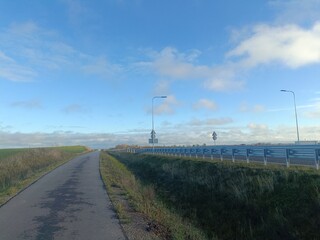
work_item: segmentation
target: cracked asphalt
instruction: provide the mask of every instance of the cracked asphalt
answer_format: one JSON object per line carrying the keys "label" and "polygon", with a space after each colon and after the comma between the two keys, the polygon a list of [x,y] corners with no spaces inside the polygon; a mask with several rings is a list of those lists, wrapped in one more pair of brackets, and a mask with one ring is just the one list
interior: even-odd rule
{"label": "cracked asphalt", "polygon": [[31,239],[42,240],[59,239],[64,240],[76,239],[83,240],[119,240],[126,239],[121,228],[118,220],[99,174],[99,152],[93,152],[78,157],[59,167],[36,182],[16,196],[0,208],[0,240],[7,240]]}

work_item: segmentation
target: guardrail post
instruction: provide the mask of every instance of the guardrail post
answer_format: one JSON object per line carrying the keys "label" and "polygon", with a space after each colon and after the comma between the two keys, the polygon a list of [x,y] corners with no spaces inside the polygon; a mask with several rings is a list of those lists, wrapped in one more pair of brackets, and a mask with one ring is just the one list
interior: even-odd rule
{"label": "guardrail post", "polygon": [[264,165],[267,165],[267,157],[268,149],[264,149]]}
{"label": "guardrail post", "polygon": [[288,169],[290,165],[290,149],[286,149],[286,165]]}
{"label": "guardrail post", "polygon": [[320,153],[319,149],[315,149],[315,161],[316,169],[319,170],[319,151]]}
{"label": "guardrail post", "polygon": [[251,153],[250,149],[246,149],[246,161],[248,164],[250,160],[249,157],[250,151]]}
{"label": "guardrail post", "polygon": [[223,149],[220,149],[220,160],[223,161]]}
{"label": "guardrail post", "polygon": [[218,150],[214,149],[211,149],[210,153],[211,155],[211,160],[213,160],[213,153],[214,153]]}
{"label": "guardrail post", "polygon": [[235,162],[235,149],[232,149],[232,162]]}

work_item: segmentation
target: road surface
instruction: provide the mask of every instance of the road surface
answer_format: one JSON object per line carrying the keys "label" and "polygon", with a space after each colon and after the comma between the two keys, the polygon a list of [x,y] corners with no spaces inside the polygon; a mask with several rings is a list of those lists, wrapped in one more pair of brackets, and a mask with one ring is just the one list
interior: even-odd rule
{"label": "road surface", "polygon": [[99,173],[99,152],[93,152],[78,157],[54,170],[26,189],[0,208],[0,240],[34,239],[39,240],[49,240],[54,239],[69,240],[73,239],[82,240],[109,240],[126,239],[122,231],[117,218],[105,189]]}

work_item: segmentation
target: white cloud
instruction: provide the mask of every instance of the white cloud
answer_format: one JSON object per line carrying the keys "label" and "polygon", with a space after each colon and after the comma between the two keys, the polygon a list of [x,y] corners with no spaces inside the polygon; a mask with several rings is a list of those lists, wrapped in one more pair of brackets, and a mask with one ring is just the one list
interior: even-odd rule
{"label": "white cloud", "polygon": [[240,112],[247,112],[260,113],[266,111],[265,107],[264,106],[259,104],[253,105],[251,106],[247,104],[249,103],[243,102],[240,105],[240,109],[239,107]]}
{"label": "white cloud", "polygon": [[320,109],[316,109],[318,110],[312,111],[305,113],[305,115],[307,118],[316,119],[320,119]]}
{"label": "white cloud", "polygon": [[[246,126],[234,126],[233,124],[228,126],[229,123],[233,123],[232,119],[228,118],[212,119],[194,119],[183,124],[167,126],[157,130],[159,140],[161,144],[172,145],[185,145],[202,144],[213,145],[212,135],[212,131],[216,132],[218,136],[217,144],[223,145],[242,144],[269,143],[293,143],[296,139],[295,126],[290,127],[280,126],[271,129],[267,124],[254,123],[250,123]],[[301,139],[313,140],[317,140],[317,137],[312,130],[312,127],[304,128],[300,129],[301,135]],[[314,130],[320,130],[320,126],[314,126]]]}
{"label": "white cloud", "polygon": [[0,61],[3,62],[13,63],[15,61],[13,59],[9,57],[1,51],[0,52]]}
{"label": "white cloud", "polygon": [[119,73],[123,69],[119,65],[108,62],[105,57],[90,55],[77,50],[73,46],[61,41],[58,33],[39,27],[35,22],[26,22],[24,23],[15,23],[0,32],[0,77],[12,81],[31,81],[44,72],[53,71],[73,70],[79,72],[83,72],[87,74],[94,75],[108,79],[115,73]]}
{"label": "white cloud", "polygon": [[200,99],[198,102],[193,105],[193,108],[197,110],[201,109],[216,110],[217,108],[217,104],[213,101],[206,99]]}
{"label": "white cloud", "polygon": [[258,113],[264,112],[265,111],[265,107],[262,105],[254,105],[253,108],[253,112]]}
{"label": "white cloud", "polygon": [[0,148],[25,147],[39,147],[58,146],[81,145],[87,146],[95,148],[106,148],[114,146],[121,143],[131,143],[129,144],[143,143],[145,136],[137,134],[138,135],[123,134],[101,133],[80,133],[69,131],[58,131],[50,133],[29,133],[13,132],[0,131]]}
{"label": "white cloud", "polygon": [[258,25],[253,28],[251,36],[239,43],[237,47],[227,53],[227,57],[232,59],[235,58],[235,62],[244,67],[249,69],[261,64],[280,63],[291,68],[296,68],[311,64],[320,63],[320,23],[316,23],[309,29],[305,29],[296,25],[275,26],[263,25]]}
{"label": "white cloud", "polygon": [[174,112],[174,108],[180,104],[179,102],[174,95],[168,95],[166,99],[165,99],[159,104],[158,105],[154,104],[154,113],[155,115],[168,114],[173,114]]}
{"label": "white cloud", "polygon": [[41,109],[43,107],[41,101],[40,101],[36,99],[32,99],[30,100],[22,101],[18,101],[11,103],[12,108],[13,107],[16,107],[28,109]]}
{"label": "white cloud", "polygon": [[230,118],[210,118],[202,120],[196,119],[194,119],[187,123],[187,125],[192,126],[209,126],[213,127],[219,125],[224,125],[232,123],[234,121]]}
{"label": "white cloud", "polygon": [[152,66],[155,70],[157,72],[161,75],[167,76],[172,78],[181,79],[190,79],[201,76],[205,76],[211,70],[206,66],[197,66],[192,63],[195,58],[199,56],[200,52],[195,50],[188,55],[183,53],[178,52],[175,48],[167,47],[160,52],[155,54],[155,58],[153,62],[152,61]]}
{"label": "white cloud", "polygon": [[76,24],[85,16],[88,14],[88,8],[85,7],[81,1],[75,0],[62,0],[62,2],[66,4],[68,12],[69,19],[71,23]]}
{"label": "white cloud", "polygon": [[152,69],[156,73],[161,76],[167,77],[173,80],[199,80],[203,82],[203,87],[215,91],[228,91],[241,89],[244,85],[244,81],[234,80],[235,73],[237,66],[233,64],[228,64],[221,66],[210,66],[197,64],[197,60],[201,53],[199,50],[193,50],[186,53],[181,53],[176,49],[171,47],[167,47],[158,52],[153,52],[148,55],[152,58],[150,62],[141,62],[136,64],[136,66]]}
{"label": "white cloud", "polygon": [[264,124],[249,123],[247,127],[248,127],[248,129],[255,131],[264,131],[268,130],[268,126]]}
{"label": "white cloud", "polygon": [[[217,75],[212,77],[212,78],[207,79],[203,84],[203,86],[207,89],[215,91],[223,91],[221,92],[229,91],[240,90],[244,88],[245,84],[245,82],[243,81],[238,81],[234,79],[232,78],[234,77],[224,77],[223,74],[221,78],[220,79],[218,73]],[[232,76],[234,70],[230,69],[230,73],[232,73]]]}
{"label": "white cloud", "polygon": [[147,67],[162,77],[166,77],[172,80],[194,80],[201,81],[204,88],[214,91],[229,91],[240,90],[244,88],[245,82],[242,78],[244,73],[260,65],[266,65],[279,64],[293,69],[312,64],[320,64],[320,22],[316,22],[310,27],[302,27],[296,24],[276,25],[261,24],[250,27],[246,27],[244,31],[233,31],[238,33],[237,37],[232,37],[236,45],[233,49],[226,53],[226,62],[219,65],[214,66],[199,64],[198,60],[201,55],[200,51],[194,50],[187,53],[183,53],[172,47],[167,47],[158,52],[153,52],[149,55],[152,61],[146,62],[140,62],[138,66]]}
{"label": "white cloud", "polygon": [[86,65],[83,65],[82,70],[87,73],[92,74],[99,75],[104,78],[107,78],[117,73],[120,73],[122,70],[121,66],[119,65],[112,64],[107,61],[105,57],[100,57],[98,58],[92,59],[92,62]]}
{"label": "white cloud", "polygon": [[67,106],[62,109],[63,112],[67,114],[80,113],[84,113],[88,111],[84,106],[77,104],[71,104]]}
{"label": "white cloud", "polygon": [[27,67],[25,67],[19,64],[12,58],[5,54],[4,52],[0,51],[0,78],[9,79],[13,81],[29,81],[33,79],[37,74],[35,71]]}
{"label": "white cloud", "polygon": [[154,88],[154,95],[168,95],[169,91],[170,85],[169,81],[165,80],[162,80],[157,82]]}
{"label": "white cloud", "polygon": [[[167,123],[158,128],[157,133],[159,140],[159,146],[164,145],[185,145],[202,144],[213,145],[213,141],[211,135],[213,130],[217,132],[218,137],[217,144],[222,145],[264,143],[293,143],[296,139],[296,131],[295,126],[290,127],[282,126],[271,128],[268,125],[250,122],[247,126],[225,126],[229,123],[233,123],[231,118],[215,118],[199,120],[195,119],[188,121],[184,124],[175,125],[171,123]],[[134,129],[119,133],[82,133],[71,131],[57,131],[50,133],[32,133],[10,132],[11,127],[0,127],[0,147],[4,148],[17,147],[33,147],[79,145],[83,145],[95,148],[108,148],[120,144],[131,144],[144,146],[148,146],[147,140],[149,137],[150,129]],[[315,126],[300,127],[300,138],[303,140],[320,140],[316,133],[320,131],[320,126],[314,125]]]}
{"label": "white cloud", "polygon": [[312,104],[311,104],[304,109],[303,110],[302,115],[307,118],[314,119],[320,119],[320,99],[318,98],[314,98]]}
{"label": "white cloud", "polygon": [[320,5],[320,1],[318,0],[285,0],[287,1],[279,0],[273,0],[269,1],[270,6],[271,6],[278,11],[276,19],[276,22],[281,23],[297,23],[302,24],[315,22],[315,21],[319,20]]}

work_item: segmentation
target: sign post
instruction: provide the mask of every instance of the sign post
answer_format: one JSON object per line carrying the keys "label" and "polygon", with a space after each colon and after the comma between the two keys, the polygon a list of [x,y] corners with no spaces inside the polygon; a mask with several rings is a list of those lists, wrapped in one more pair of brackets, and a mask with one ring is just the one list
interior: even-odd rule
{"label": "sign post", "polygon": [[161,98],[167,98],[167,96],[154,96],[152,99],[152,124],[151,139],[149,139],[149,143],[152,143],[152,152],[154,155],[154,144],[157,143],[158,143],[158,138],[157,140],[155,136],[156,134],[154,130],[154,122],[153,105],[154,99]]}
{"label": "sign post", "polygon": [[151,138],[149,140],[149,144],[152,144],[153,148],[153,151],[152,151],[154,155],[154,144],[157,144],[158,143],[158,139],[156,137],[156,133],[153,129],[151,132]]}

